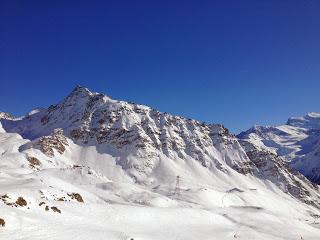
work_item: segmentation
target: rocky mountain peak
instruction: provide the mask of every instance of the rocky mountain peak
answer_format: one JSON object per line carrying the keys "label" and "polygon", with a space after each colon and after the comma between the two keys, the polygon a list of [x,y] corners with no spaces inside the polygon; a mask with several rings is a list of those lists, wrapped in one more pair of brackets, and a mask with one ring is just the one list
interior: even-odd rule
{"label": "rocky mountain peak", "polygon": [[70,94],[79,94],[83,93],[84,94],[91,95],[92,93],[89,89],[80,85],[77,85],[71,92]]}
{"label": "rocky mountain peak", "polygon": [[[67,97],[58,104],[50,106],[47,110],[36,113],[18,121],[7,121],[3,125],[6,130],[19,133],[24,137],[33,140],[49,135],[56,129],[62,129],[65,136],[70,138],[78,144],[106,148],[110,146],[120,151],[123,159],[128,155],[134,155],[144,159],[138,162],[130,162],[122,160],[118,163],[124,168],[132,168],[146,174],[156,167],[158,160],[161,156],[172,159],[178,158],[182,159],[191,158],[201,163],[203,167],[218,169],[225,172],[230,167],[242,173],[251,173],[249,160],[234,135],[230,134],[226,128],[217,124],[208,124],[158,111],[143,105],[114,100],[102,94],[92,92],[86,88],[77,86]],[[43,138],[48,141],[53,138]]]}
{"label": "rocky mountain peak", "polygon": [[3,119],[11,120],[15,118],[10,114],[5,112],[0,112],[0,120]]}

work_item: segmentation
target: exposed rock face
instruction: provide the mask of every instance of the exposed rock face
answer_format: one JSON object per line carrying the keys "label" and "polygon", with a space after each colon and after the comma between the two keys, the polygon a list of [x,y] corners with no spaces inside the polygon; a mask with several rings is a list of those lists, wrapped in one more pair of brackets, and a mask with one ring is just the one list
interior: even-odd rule
{"label": "exposed rock face", "polygon": [[5,227],[5,223],[6,224],[4,219],[0,218],[0,226]]}
{"label": "exposed rock face", "polygon": [[27,204],[26,200],[22,197],[19,197],[16,201],[15,203],[19,206],[21,206],[22,207],[27,205]]}
{"label": "exposed rock face", "polygon": [[50,208],[54,211],[53,212],[61,213],[61,210],[54,206]]}
{"label": "exposed rock face", "polygon": [[40,160],[38,160],[38,159],[34,157],[28,156],[27,159],[29,163],[30,167],[35,168],[39,167],[41,164]]}
{"label": "exposed rock face", "polygon": [[[47,136],[40,137],[40,138],[32,142],[32,144],[27,144],[27,148],[33,147],[38,149],[42,152],[49,157],[54,157],[54,155],[55,151],[59,153],[59,154],[63,154],[65,151],[68,144],[67,138],[63,135],[63,130],[61,129],[55,129],[51,135]],[[29,163],[33,166],[37,165],[38,166],[42,163],[37,159],[30,157],[28,159]]]}
{"label": "exposed rock face", "polygon": [[17,201],[12,200],[7,194],[0,196],[0,200],[2,200],[4,204],[5,204],[12,207],[22,207],[27,206],[27,202],[23,197],[19,197],[15,200]]}
{"label": "exposed rock face", "polygon": [[[283,190],[283,191],[304,202],[315,206],[319,208],[320,206],[320,200],[319,187],[316,185],[309,182],[303,175],[289,167],[287,163],[283,158],[278,156],[272,152],[265,149],[262,149],[247,141],[242,140],[240,143],[244,148],[248,156],[256,168],[253,174],[260,178],[269,180],[275,184]],[[311,193],[316,193],[312,197]]]}
{"label": "exposed rock face", "polygon": [[70,194],[67,194],[72,198],[70,199],[74,199],[78,201],[79,202],[84,202],[82,196],[78,193],[74,193]]}

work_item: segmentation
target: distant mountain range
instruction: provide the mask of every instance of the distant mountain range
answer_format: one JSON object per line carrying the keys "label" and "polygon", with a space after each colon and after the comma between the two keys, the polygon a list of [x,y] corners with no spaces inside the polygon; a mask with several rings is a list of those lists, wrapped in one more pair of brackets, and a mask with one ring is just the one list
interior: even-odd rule
{"label": "distant mountain range", "polygon": [[266,127],[262,126],[256,126],[238,135],[238,138],[248,141],[255,145],[268,150],[284,158],[288,165],[300,172],[312,181],[319,184],[320,182],[320,113],[314,113],[314,112],[302,117],[294,117],[290,118],[285,125],[273,127],[269,126]]}

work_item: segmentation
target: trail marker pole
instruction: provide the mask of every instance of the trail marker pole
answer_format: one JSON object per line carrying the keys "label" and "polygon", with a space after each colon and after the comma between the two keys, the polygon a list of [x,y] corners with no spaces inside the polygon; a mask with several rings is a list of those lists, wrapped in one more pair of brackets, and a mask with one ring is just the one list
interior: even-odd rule
{"label": "trail marker pole", "polygon": [[180,176],[177,176],[176,179],[176,184],[175,188],[174,195],[179,196],[181,195],[180,182]]}

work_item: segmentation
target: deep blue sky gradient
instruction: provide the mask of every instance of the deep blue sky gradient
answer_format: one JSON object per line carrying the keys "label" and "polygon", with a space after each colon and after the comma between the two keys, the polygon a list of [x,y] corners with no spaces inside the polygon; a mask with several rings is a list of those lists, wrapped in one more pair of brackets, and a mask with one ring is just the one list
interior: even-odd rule
{"label": "deep blue sky gradient", "polygon": [[92,90],[104,93],[116,99],[126,100],[148,105],[163,111],[212,123],[222,123],[236,133],[246,129],[255,124],[277,124],[285,122],[289,116],[305,114],[310,111],[320,111],[320,0],[258,0],[164,1],[31,1],[0,0],[0,111],[7,111],[19,116],[38,106],[45,107],[61,100],[78,84],[86,86]]}

